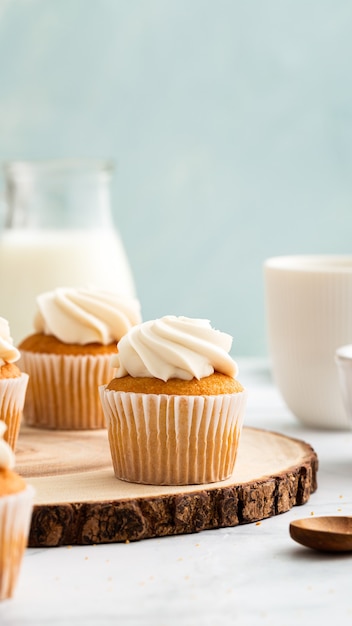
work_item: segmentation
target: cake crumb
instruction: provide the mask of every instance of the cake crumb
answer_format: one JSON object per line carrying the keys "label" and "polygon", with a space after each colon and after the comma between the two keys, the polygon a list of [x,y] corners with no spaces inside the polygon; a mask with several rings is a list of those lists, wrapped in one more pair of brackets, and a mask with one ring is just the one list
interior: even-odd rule
{"label": "cake crumb", "polygon": [[313,515],[315,514],[312,510],[310,514],[311,516],[315,516]]}
{"label": "cake crumb", "polygon": [[257,521],[255,525],[257,526],[261,525],[261,522],[259,521]]}

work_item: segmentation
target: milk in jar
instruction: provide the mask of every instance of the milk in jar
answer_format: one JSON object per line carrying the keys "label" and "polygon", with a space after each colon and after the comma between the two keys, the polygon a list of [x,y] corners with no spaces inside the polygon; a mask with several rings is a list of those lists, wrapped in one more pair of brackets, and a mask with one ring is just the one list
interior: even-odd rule
{"label": "milk in jar", "polygon": [[5,165],[6,199],[6,212],[5,225],[0,231],[0,315],[9,321],[12,334],[15,343],[33,331],[33,320],[36,309],[36,297],[39,293],[59,287],[95,287],[134,296],[136,291],[130,265],[119,233],[113,222],[110,197],[110,182],[112,167],[111,163],[90,161],[47,161],[43,162],[12,162]]}

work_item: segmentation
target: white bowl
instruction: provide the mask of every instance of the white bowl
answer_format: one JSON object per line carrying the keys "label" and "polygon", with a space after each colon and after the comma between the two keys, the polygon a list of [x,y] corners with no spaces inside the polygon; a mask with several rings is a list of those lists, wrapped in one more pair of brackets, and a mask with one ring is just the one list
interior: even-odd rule
{"label": "white bowl", "polygon": [[341,394],[347,418],[352,427],[352,344],[347,344],[336,349],[335,356],[335,360],[337,367],[339,381]]}

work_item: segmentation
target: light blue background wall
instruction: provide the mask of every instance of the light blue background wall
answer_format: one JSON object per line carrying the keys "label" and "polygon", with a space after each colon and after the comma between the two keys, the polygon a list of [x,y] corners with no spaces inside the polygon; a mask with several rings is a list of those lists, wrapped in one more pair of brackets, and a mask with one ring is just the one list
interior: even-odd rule
{"label": "light blue background wall", "polygon": [[275,254],[307,252],[351,252],[352,225],[352,2],[346,0],[10,0],[0,3],[0,158],[112,157],[118,165],[113,188],[114,214],[132,266],[145,319],[171,313],[209,318],[216,327],[233,334],[236,355],[266,355],[262,268],[264,258]]}

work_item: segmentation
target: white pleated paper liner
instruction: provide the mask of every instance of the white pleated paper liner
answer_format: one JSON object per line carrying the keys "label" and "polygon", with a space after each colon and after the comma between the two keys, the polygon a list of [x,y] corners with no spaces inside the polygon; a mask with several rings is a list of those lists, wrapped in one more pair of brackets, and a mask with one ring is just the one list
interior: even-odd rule
{"label": "white pleated paper liner", "polygon": [[99,386],[110,381],[114,374],[114,370],[110,365],[111,354],[97,355],[71,355],[41,354],[22,351],[21,356],[21,367],[30,375],[24,410],[24,420],[26,424],[40,428],[77,430],[84,429],[98,429],[106,427],[105,421],[99,396]]}
{"label": "white pleated paper liner", "polygon": [[7,429],[4,434],[4,438],[9,444],[14,451],[15,449],[22,419],[23,410],[28,382],[29,378],[27,373],[22,373],[19,377],[3,379],[0,380],[0,419],[6,423]]}
{"label": "white pleated paper liner", "polygon": [[25,490],[11,495],[0,496],[0,601],[10,598],[13,596],[17,582],[25,549],[27,545],[33,506],[34,492],[33,487],[28,485]]}
{"label": "white pleated paper liner", "polygon": [[109,441],[115,475],[118,479],[139,483],[163,485],[202,484],[224,480],[233,473],[243,421],[247,395],[246,390],[239,393],[211,396],[188,396],[144,394],[106,390],[106,385],[99,389],[107,424]]}

